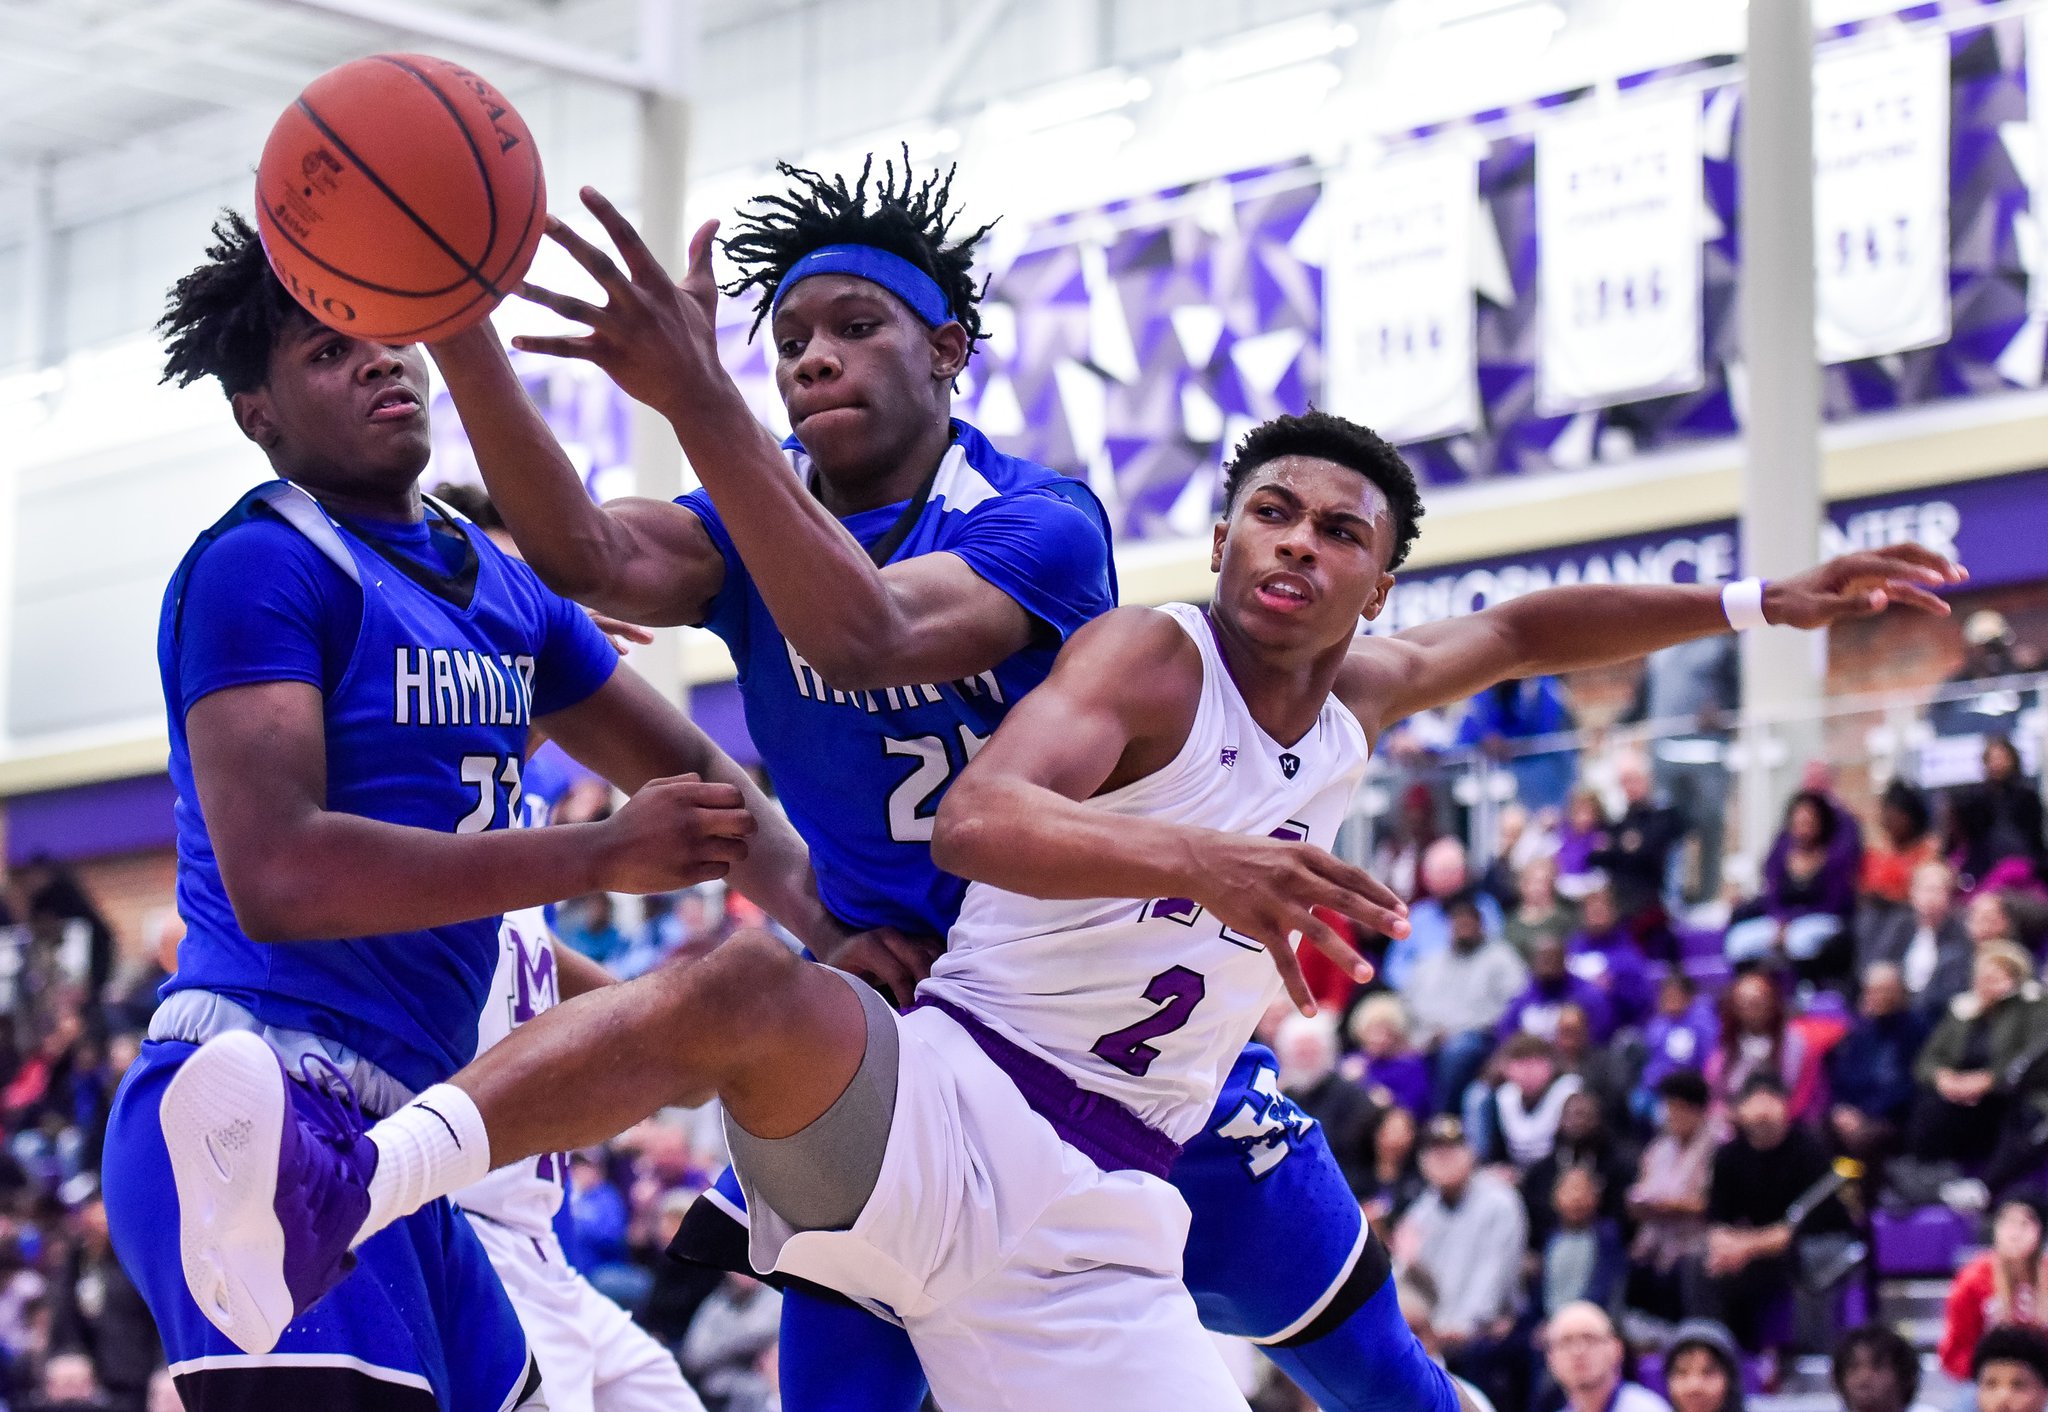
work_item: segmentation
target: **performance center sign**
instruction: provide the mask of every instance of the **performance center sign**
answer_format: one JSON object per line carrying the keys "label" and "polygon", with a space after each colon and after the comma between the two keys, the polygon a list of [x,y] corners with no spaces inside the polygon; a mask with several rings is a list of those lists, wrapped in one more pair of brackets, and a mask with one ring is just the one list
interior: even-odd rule
{"label": "performance center sign", "polygon": [[1817,274],[1817,339],[1822,361],[1831,364],[1885,355],[1945,342],[1950,334],[1948,209],[1950,86],[1948,39],[1940,34],[1829,53],[1814,68],[1815,227]]}
{"label": "performance center sign", "polygon": [[[1369,628],[1375,633],[1391,633],[1479,610],[1540,589],[1570,584],[1723,583],[1742,575],[1736,522],[1725,520],[1648,535],[1626,537],[1453,566],[1420,569],[1399,576],[1387,609]],[[2038,532],[2039,507],[2048,501],[2048,470],[1837,503],[1830,507],[1817,552],[1824,556],[1911,541],[1954,557],[1971,571],[1971,589],[2048,578],[2048,548]]]}
{"label": "performance center sign", "polygon": [[1594,116],[1570,118],[1543,129],[1536,138],[1536,199],[1541,342],[1538,363],[1538,411],[1556,415],[1698,389],[1703,383],[1701,299],[1702,165],[1699,98],[1689,92],[1672,98],[1620,105]]}
{"label": "performance center sign", "polygon": [[1324,199],[1332,229],[1331,256],[1325,270],[1325,394],[1329,411],[1367,424],[1398,445],[1472,431],[1479,423],[1472,234],[1478,198],[1476,162],[1467,150],[1440,150],[1384,162],[1357,164],[1331,178]]}

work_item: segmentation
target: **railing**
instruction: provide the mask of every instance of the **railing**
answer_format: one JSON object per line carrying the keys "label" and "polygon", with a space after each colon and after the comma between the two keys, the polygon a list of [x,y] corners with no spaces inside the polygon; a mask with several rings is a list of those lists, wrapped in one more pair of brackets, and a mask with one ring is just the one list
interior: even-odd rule
{"label": "railing", "polygon": [[[2041,764],[2048,733],[2048,672],[2033,672],[1929,688],[1828,697],[1816,711],[1781,715],[1742,733],[1734,724],[1675,718],[1578,730],[1500,743],[1494,748],[1455,747],[1402,758],[1382,751],[1355,800],[1343,847],[1346,855],[1362,862],[1395,818],[1402,790],[1419,781],[1460,813],[1475,867],[1497,851],[1502,810],[1519,801],[1532,780],[1569,778],[1601,795],[1610,817],[1620,812],[1619,767],[1631,754],[1645,760],[1660,788],[1688,771],[1725,791],[1725,835],[1736,875],[1752,869],[1771,841],[1738,837],[1746,789],[1763,780],[1773,819],[1813,764],[1827,767],[1833,793],[1865,820],[1874,822],[1877,799],[1892,779],[1902,779],[1932,794],[1982,780],[1984,742],[1992,734],[2008,737],[2019,752],[2024,776],[2048,790]],[[1761,770],[1748,771],[1753,752],[1761,752]],[[1457,820],[1440,819],[1455,834]]]}

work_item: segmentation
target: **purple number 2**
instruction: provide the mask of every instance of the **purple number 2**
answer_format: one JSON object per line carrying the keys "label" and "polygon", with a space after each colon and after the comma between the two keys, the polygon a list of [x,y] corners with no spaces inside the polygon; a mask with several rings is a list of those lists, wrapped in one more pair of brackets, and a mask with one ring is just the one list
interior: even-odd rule
{"label": "purple number 2", "polygon": [[1160,1053],[1150,1042],[1182,1028],[1205,995],[1206,983],[1202,974],[1177,965],[1152,978],[1144,992],[1144,998],[1162,1007],[1157,1012],[1131,1025],[1103,1036],[1092,1046],[1092,1052],[1108,1064],[1135,1077],[1143,1077]]}

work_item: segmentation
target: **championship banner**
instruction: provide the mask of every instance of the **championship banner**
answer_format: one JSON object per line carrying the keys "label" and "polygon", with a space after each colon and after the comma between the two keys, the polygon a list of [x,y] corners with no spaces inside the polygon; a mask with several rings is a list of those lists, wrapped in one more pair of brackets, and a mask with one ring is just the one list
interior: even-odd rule
{"label": "championship banner", "polygon": [[1823,56],[1814,71],[1815,219],[1817,275],[1817,344],[1822,361],[1830,364],[1900,352],[1946,341],[1950,333],[1948,208],[1950,87],[1948,38],[1939,34]]}
{"label": "championship banner", "polygon": [[1331,255],[1325,269],[1325,400],[1330,411],[1367,424],[1395,444],[1414,443],[1473,430],[1480,422],[1476,366],[1476,305],[1472,280],[1473,230],[1477,201],[1477,164],[1468,150],[1456,150],[1353,166],[1331,178],[1323,194],[1331,233]]}
{"label": "championship banner", "polygon": [[1536,141],[1536,196],[1540,325],[1538,411],[1555,415],[1697,389],[1703,385],[1701,282],[1702,159],[1699,97],[1686,94],[1653,102],[1627,104],[1596,116],[1567,118],[1539,131]]}

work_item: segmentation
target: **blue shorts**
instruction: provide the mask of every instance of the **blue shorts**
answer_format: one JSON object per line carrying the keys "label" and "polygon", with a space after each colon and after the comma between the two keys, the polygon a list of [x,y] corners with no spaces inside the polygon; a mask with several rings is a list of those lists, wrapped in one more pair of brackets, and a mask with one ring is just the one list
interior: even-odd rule
{"label": "blue shorts", "polygon": [[539,1375],[512,1307],[474,1232],[447,1201],[437,1201],[374,1236],[357,1251],[357,1267],[316,1306],[287,1327],[273,1352],[248,1356],[211,1325],[191,1298],[182,1271],[176,1189],[157,1114],[165,1088],[194,1045],[152,1041],[126,1075],[113,1105],[102,1162],[105,1200],[114,1249],[153,1313],[178,1390],[190,1412],[249,1408],[378,1409],[382,1412],[507,1412],[539,1389]]}

